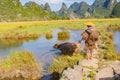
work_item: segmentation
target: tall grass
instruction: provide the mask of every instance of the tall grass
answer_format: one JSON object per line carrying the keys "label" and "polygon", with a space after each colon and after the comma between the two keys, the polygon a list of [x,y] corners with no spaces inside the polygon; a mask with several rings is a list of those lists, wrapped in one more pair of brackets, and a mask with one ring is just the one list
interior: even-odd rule
{"label": "tall grass", "polygon": [[69,32],[65,30],[64,30],[60,32],[58,32],[58,40],[69,40],[70,36],[70,32]]}
{"label": "tall grass", "polygon": [[49,72],[53,73],[54,72],[62,73],[63,70],[68,67],[72,67],[73,65],[77,65],[79,61],[83,59],[83,56],[79,54],[72,56],[70,56],[66,55],[58,57],[55,58],[53,63],[49,68]]}
{"label": "tall grass", "polygon": [[[19,78],[20,77],[22,76],[24,79],[31,79],[31,80],[36,78],[37,80],[40,76],[40,70],[42,69],[38,63],[36,61],[34,57],[30,52],[26,51],[21,51],[13,53],[10,55],[5,59],[0,60],[0,79],[8,78],[12,79],[12,78],[17,76]],[[20,75],[18,76],[16,75]]]}
{"label": "tall grass", "polygon": [[51,32],[47,32],[45,36],[47,38],[45,39],[49,39],[48,40],[53,38],[53,34]]}

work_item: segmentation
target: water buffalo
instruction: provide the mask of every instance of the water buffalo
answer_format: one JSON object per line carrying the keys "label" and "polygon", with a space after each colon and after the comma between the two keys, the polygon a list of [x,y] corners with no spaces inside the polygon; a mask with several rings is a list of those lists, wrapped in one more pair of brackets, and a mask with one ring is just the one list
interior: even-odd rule
{"label": "water buffalo", "polygon": [[81,45],[79,44],[81,43],[72,42],[74,43],[66,42],[64,43],[57,43],[53,46],[55,49],[59,49],[61,52],[61,54],[68,55],[72,55],[76,53],[81,51],[82,49]]}

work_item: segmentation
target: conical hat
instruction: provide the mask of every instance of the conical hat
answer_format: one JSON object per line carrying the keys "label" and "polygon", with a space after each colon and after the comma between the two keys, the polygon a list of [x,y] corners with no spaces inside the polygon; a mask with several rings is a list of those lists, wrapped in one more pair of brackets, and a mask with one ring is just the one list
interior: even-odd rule
{"label": "conical hat", "polygon": [[89,26],[95,26],[95,24],[91,22],[87,22],[86,25]]}

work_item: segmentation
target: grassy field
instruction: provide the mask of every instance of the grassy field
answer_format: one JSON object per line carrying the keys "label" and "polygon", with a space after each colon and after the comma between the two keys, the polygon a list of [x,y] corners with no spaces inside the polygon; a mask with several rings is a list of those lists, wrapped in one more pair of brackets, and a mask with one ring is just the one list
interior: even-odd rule
{"label": "grassy field", "polygon": [[61,20],[45,21],[40,21],[24,22],[18,22],[4,23],[0,23],[0,38],[5,38],[9,39],[7,38],[13,39],[18,38],[16,39],[26,38],[33,37],[37,37],[41,34],[43,33],[52,31],[53,29],[60,28],[64,28],[79,29],[84,29],[86,27],[85,23],[88,22],[92,22],[96,25],[94,26],[99,29],[99,30],[103,28],[103,29],[108,25],[115,24],[119,24],[120,20],[120,19],[82,19],[80,20]]}
{"label": "grassy field", "polygon": [[50,30],[61,27],[69,28],[82,29],[83,29],[83,26],[84,28],[86,22],[94,22],[96,26],[102,26],[100,25],[104,24],[108,25],[106,24],[119,23],[120,21],[120,19],[82,19],[80,20],[60,20],[46,21],[39,21],[25,22],[18,22],[4,23],[0,23],[0,32],[5,31],[7,31],[15,29],[17,33],[18,32],[23,32],[27,31],[32,33],[35,32],[42,32]]}

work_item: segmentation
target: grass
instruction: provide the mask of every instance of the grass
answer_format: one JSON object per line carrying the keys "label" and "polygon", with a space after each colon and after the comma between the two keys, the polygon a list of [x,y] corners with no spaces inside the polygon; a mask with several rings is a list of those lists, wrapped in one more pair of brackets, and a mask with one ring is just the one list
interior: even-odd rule
{"label": "grass", "polygon": [[96,27],[96,28],[100,29],[102,24],[103,25],[105,26],[101,28],[104,28],[106,25],[111,24],[118,24],[120,21],[120,19],[84,19],[80,20],[59,20],[43,21],[39,21],[23,22],[18,22],[4,23],[0,23],[0,38],[7,38],[7,39],[12,37],[13,39],[15,38],[19,38],[17,39],[21,38],[30,37],[28,36],[33,37],[37,37],[32,34],[35,34],[39,36],[39,35],[48,31],[51,31],[57,28],[63,27],[69,29],[67,28],[74,29],[82,29],[86,28],[86,27],[85,23],[90,21],[91,22],[95,23]]}
{"label": "grass", "polygon": [[53,34],[50,32],[46,32],[46,36],[45,34],[46,39],[47,39],[49,40],[53,38]]}
{"label": "grass", "polygon": [[111,23],[111,21],[114,21],[116,23],[117,20],[118,24],[120,19],[84,19],[80,20],[59,20],[45,21],[39,21],[25,22],[18,22],[4,23],[0,23],[0,31],[5,31],[15,29],[17,28],[17,31],[20,32],[26,31],[31,32],[37,32],[38,31],[39,32],[44,31],[42,32],[54,29],[60,27],[71,28],[75,27],[73,28],[79,28],[83,29],[83,26],[85,26],[85,23],[91,21],[89,22],[94,22],[98,24],[96,25],[103,23],[108,22],[106,23]]}
{"label": "grass", "polygon": [[77,65],[79,63],[77,62],[83,59],[83,56],[79,54],[76,55],[72,56],[71,57],[67,55],[58,57],[55,58],[53,63],[49,68],[49,70],[51,73],[56,72],[61,73],[65,68],[69,67],[73,67],[73,65]]}
{"label": "grass", "polygon": [[69,32],[65,30],[64,31],[58,32],[58,40],[69,40],[70,36],[70,32]]}
{"label": "grass", "polygon": [[38,63],[36,61],[34,57],[30,52],[26,51],[18,51],[20,52],[15,52],[10,55],[5,59],[0,60],[0,76],[3,76],[1,77],[0,78],[1,79],[3,79],[9,77],[7,78],[12,78],[17,76],[18,74],[23,75],[21,76],[27,79],[28,79],[28,78],[32,80],[33,78],[37,78],[36,79],[40,77],[40,70],[42,69]]}

